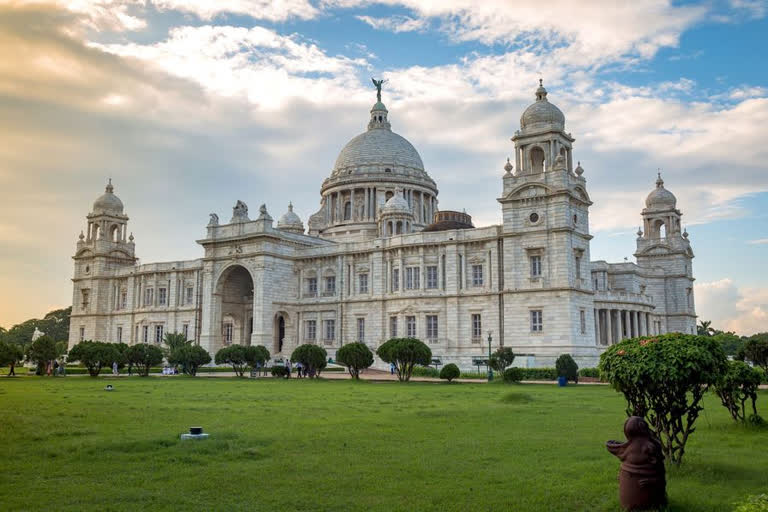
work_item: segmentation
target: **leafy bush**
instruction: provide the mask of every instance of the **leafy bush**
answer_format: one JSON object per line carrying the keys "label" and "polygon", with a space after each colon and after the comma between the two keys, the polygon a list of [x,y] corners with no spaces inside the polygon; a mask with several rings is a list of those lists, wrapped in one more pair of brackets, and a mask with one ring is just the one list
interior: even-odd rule
{"label": "leafy bush", "polygon": [[581,368],[583,369],[579,369],[578,373],[579,377],[598,378],[600,378],[600,374],[599,369],[595,368]]}
{"label": "leafy bush", "polygon": [[734,512],[768,512],[768,494],[761,494],[759,495],[749,496],[747,499],[737,504],[737,506],[734,510]]}
{"label": "leafy bush", "polygon": [[506,382],[520,383],[523,379],[523,370],[519,368],[513,367],[504,371],[503,376],[503,380]]}
{"label": "leafy bush", "polygon": [[271,369],[271,374],[273,377],[277,377],[282,378],[286,377],[289,375],[289,371],[287,367],[285,366],[273,366]]}
{"label": "leafy bush", "polygon": [[267,348],[261,345],[252,345],[246,347],[245,358],[248,365],[252,368],[260,367],[266,364],[266,363],[270,358],[270,353]]}
{"label": "leafy bush", "polygon": [[671,333],[652,338],[636,338],[627,340],[611,346],[602,354],[599,368],[603,377],[618,391],[624,394],[628,405],[626,412],[628,416],[634,415],[646,418],[660,440],[667,460],[677,465],[681,462],[688,437],[694,430],[694,423],[702,409],[701,401],[705,392],[720,379],[727,369],[727,360],[721,344],[711,337]]}
{"label": "leafy bush", "polygon": [[490,367],[500,373],[504,373],[507,367],[511,366],[515,358],[515,355],[512,349],[508,347],[501,347],[492,354],[490,361]]}
{"label": "leafy bush", "polygon": [[123,355],[114,344],[87,340],[74,345],[69,352],[68,361],[78,361],[86,367],[91,377],[97,377],[101,371],[102,367],[111,367],[112,363],[123,359]]}
{"label": "leafy bush", "polygon": [[143,343],[130,346],[127,350],[126,355],[128,364],[137,367],[140,376],[148,376],[152,366],[161,364],[164,356],[161,348],[157,346]]}
{"label": "leafy bush", "polygon": [[754,365],[761,367],[768,374],[768,333],[761,333],[751,336],[744,345],[744,355],[746,359],[754,363]]}
{"label": "leafy bush", "polygon": [[359,374],[361,370],[368,368],[373,364],[374,360],[372,351],[363,343],[358,342],[356,343],[349,343],[344,345],[338,349],[336,357],[338,363],[346,366],[351,376],[355,379],[359,379]]}
{"label": "leafy bush", "polygon": [[454,379],[459,377],[461,373],[457,365],[453,363],[449,363],[442,368],[439,374],[439,378],[444,380],[448,380],[450,383]]}
{"label": "leafy bush", "polygon": [[248,354],[247,347],[239,344],[235,344],[219,349],[215,355],[215,364],[224,364],[232,366],[233,370],[238,377],[243,377],[245,371],[248,364]]}
{"label": "leafy bush", "polygon": [[747,423],[752,426],[757,427],[762,427],[766,425],[767,424],[765,420],[758,414],[751,414],[748,418]]}
{"label": "leafy bush", "polygon": [[757,391],[760,384],[761,375],[758,370],[741,361],[730,361],[726,372],[720,378],[715,386],[715,390],[722,403],[729,411],[734,421],[743,422],[747,419],[745,407],[747,400],[751,400],[752,412],[757,415],[756,403],[757,397]]}
{"label": "leafy bush", "polygon": [[426,366],[415,366],[412,371],[412,376],[423,377],[439,378],[440,371],[435,368]]}
{"label": "leafy bush", "polygon": [[557,380],[558,375],[555,368],[526,368],[522,369],[523,374],[523,380],[537,380],[550,381]]}
{"label": "leafy bush", "polygon": [[291,356],[291,362],[296,363],[301,363],[307,375],[319,377],[320,371],[327,366],[327,353],[325,349],[319,346],[311,344],[305,344],[297,347],[293,352]]}
{"label": "leafy bush", "polygon": [[196,375],[200,366],[210,363],[212,359],[209,353],[204,349],[198,345],[181,344],[176,346],[171,352],[168,358],[169,365],[181,365],[183,373],[193,376]]}
{"label": "leafy bush", "polygon": [[8,343],[0,341],[0,367],[9,366],[8,376],[12,375],[10,369],[15,368],[16,364],[23,359],[23,352],[20,346],[19,346],[14,343]]}
{"label": "leafy bush", "polygon": [[556,361],[556,370],[559,377],[564,377],[576,383],[578,382],[578,366],[570,354],[561,354]]}
{"label": "leafy bush", "polygon": [[45,366],[48,362],[56,358],[59,354],[54,340],[48,336],[40,336],[40,337],[27,346],[26,355],[28,360],[36,364],[38,374],[43,375]]}
{"label": "leafy bush", "polygon": [[384,361],[388,363],[394,363],[400,381],[408,382],[416,365],[428,366],[431,362],[432,356],[431,349],[421,341],[415,338],[392,338],[381,345],[377,350],[378,356]]}

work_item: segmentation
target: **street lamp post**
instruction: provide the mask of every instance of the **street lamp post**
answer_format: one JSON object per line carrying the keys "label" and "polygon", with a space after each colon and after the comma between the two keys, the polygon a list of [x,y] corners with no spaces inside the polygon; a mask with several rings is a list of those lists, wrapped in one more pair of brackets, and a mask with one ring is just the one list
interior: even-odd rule
{"label": "street lamp post", "polygon": [[491,365],[491,353],[492,335],[492,331],[488,331],[488,374],[487,378],[489,382],[493,380],[493,371]]}

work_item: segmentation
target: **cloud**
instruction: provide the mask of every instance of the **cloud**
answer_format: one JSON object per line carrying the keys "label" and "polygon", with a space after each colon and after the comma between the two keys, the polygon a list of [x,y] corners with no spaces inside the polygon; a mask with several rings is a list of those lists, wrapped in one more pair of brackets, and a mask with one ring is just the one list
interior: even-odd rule
{"label": "cloud", "polygon": [[747,243],[751,245],[764,245],[768,244],[768,238],[763,238],[761,239],[749,240]]}
{"label": "cloud", "polygon": [[697,283],[694,290],[697,304],[697,312],[700,319],[712,321],[715,328],[726,331],[733,331],[740,335],[749,335],[759,332],[765,332],[768,325],[768,288],[746,287],[738,287],[729,277],[720,280],[706,283]]}
{"label": "cloud", "polygon": [[191,13],[203,20],[208,21],[223,14],[229,14],[246,15],[255,19],[265,20],[274,22],[285,21],[291,19],[310,19],[319,15],[320,11],[307,0],[150,0],[160,10],[170,10]]}
{"label": "cloud", "polygon": [[380,30],[387,30],[395,33],[419,31],[423,30],[429,25],[426,19],[417,19],[407,16],[375,17],[361,15],[357,15],[357,19],[366,23],[375,29]]}

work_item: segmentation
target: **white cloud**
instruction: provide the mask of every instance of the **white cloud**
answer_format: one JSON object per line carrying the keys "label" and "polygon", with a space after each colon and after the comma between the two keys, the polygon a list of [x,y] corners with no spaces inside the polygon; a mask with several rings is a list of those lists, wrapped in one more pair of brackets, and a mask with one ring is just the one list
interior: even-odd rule
{"label": "white cloud", "polygon": [[740,335],[748,335],[768,330],[768,288],[744,287],[737,287],[731,279],[725,278],[720,280],[706,283],[696,283],[695,288],[695,294],[699,318],[703,320],[711,320],[716,329],[735,332]]}
{"label": "white cloud", "polygon": [[759,239],[749,240],[747,243],[751,245],[764,245],[768,244],[768,238],[761,238],[763,239]]}
{"label": "white cloud", "polygon": [[358,15],[356,18],[366,23],[377,30],[387,30],[396,33],[418,31],[425,29],[428,25],[428,21],[420,18],[416,19],[408,16],[374,17],[362,15]]}
{"label": "white cloud", "polygon": [[173,10],[191,13],[203,20],[209,21],[223,14],[233,14],[246,15],[256,19],[271,21],[284,21],[292,18],[303,19],[310,19],[316,17],[320,12],[307,0],[150,0],[160,10]]}

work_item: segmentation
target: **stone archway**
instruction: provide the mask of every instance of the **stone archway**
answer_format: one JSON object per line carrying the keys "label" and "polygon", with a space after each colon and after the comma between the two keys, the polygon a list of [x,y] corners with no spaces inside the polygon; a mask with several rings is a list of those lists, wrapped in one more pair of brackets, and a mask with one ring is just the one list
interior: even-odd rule
{"label": "stone archway", "polygon": [[253,295],[254,283],[250,272],[244,267],[240,265],[232,265],[224,270],[221,274],[216,285],[214,297],[216,302],[216,314],[214,334],[215,338],[214,345],[219,348],[233,344],[250,345],[253,328]]}
{"label": "stone archway", "polygon": [[288,318],[287,313],[283,312],[280,312],[275,315],[274,322],[274,327],[273,331],[274,335],[273,352],[275,354],[282,353],[285,347],[286,337],[286,329]]}

